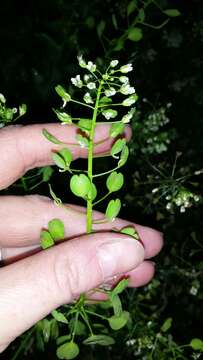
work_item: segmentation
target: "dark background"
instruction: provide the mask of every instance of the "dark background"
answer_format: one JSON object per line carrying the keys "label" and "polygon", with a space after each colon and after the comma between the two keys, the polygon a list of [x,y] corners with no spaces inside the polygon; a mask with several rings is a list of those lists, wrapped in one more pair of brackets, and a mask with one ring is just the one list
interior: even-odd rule
{"label": "dark background", "polygon": [[[181,13],[181,17],[173,18],[162,28],[158,30],[142,25],[143,37],[139,42],[126,41],[119,51],[113,51],[112,39],[118,39],[129,24],[126,18],[127,1],[117,0],[70,1],[60,0],[0,1],[0,92],[4,94],[11,106],[25,102],[28,106],[28,112],[21,122],[25,124],[56,121],[52,108],[60,105],[53,89],[56,84],[68,85],[71,76],[78,73],[76,57],[80,51],[89,59],[94,60],[117,58],[123,63],[132,62],[135,69],[134,74],[137,92],[140,98],[138,109],[144,117],[148,110],[147,105],[141,99],[146,98],[156,107],[171,101],[170,124],[167,129],[173,128],[176,132],[175,140],[171,142],[168,151],[160,156],[152,156],[150,161],[158,167],[164,164],[171,166],[177,151],[183,153],[178,166],[192,173],[202,168],[203,147],[202,136],[203,123],[202,118],[203,89],[202,84],[203,6],[201,0],[185,1],[158,1],[162,8],[177,8]],[[133,313],[137,326],[134,336],[147,335],[146,323],[151,319],[155,322],[152,334],[158,333],[160,326],[167,317],[173,317],[172,336],[177,346],[189,343],[192,338],[202,336],[202,306],[203,294],[201,284],[203,268],[202,255],[202,205],[189,209],[184,215],[177,211],[169,213],[158,204],[151,204],[151,197],[144,198],[148,188],[134,189],[133,175],[138,169],[141,175],[151,174],[138,149],[136,155],[131,157],[128,165],[125,169],[127,179],[123,198],[124,202],[123,217],[155,227],[164,232],[166,245],[158,259],[156,280],[160,283],[155,287],[135,291],[134,298],[127,294],[124,300]],[[121,339],[125,338],[127,330],[122,331],[116,348],[106,350],[105,356],[111,359],[122,359],[124,350],[125,357],[130,359],[134,356],[132,350],[125,347]],[[147,13],[147,22],[160,25],[164,18],[162,13],[152,5]],[[164,349],[170,345],[166,342],[161,352],[155,351],[153,359],[172,359],[171,355],[164,357]],[[63,178],[59,179],[54,172],[52,184],[60,184],[60,196],[66,188],[63,184]],[[190,294],[190,289],[194,281],[198,281],[200,288],[196,296]],[[98,35],[98,25],[101,21],[105,22],[104,36],[100,39]],[[201,177],[192,179],[196,184],[196,193],[202,193]],[[9,193],[24,193],[23,189],[14,187],[8,190]],[[48,194],[47,184],[40,186],[37,192]],[[3,358],[10,359],[15,350],[11,348],[5,353]],[[47,345],[46,356],[51,359],[52,345]],[[98,353],[93,350],[91,359],[100,359]],[[117,19],[117,28],[112,21],[112,15]],[[192,358],[191,353],[186,351],[186,359]],[[133,134],[132,145],[136,142],[137,135]],[[89,358],[85,351],[81,358]],[[145,355],[140,355],[134,358],[142,359]],[[32,353],[24,359],[30,358]]]}

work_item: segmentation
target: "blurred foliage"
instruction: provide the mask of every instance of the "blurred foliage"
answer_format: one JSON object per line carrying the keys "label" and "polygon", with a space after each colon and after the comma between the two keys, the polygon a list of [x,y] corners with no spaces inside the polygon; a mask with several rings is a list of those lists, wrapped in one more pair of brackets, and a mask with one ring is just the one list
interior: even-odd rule
{"label": "blurred foliage", "polygon": [[[130,163],[125,169],[129,180],[125,187],[123,216],[128,219],[155,227],[164,232],[165,246],[156,260],[157,266],[155,279],[147,286],[141,289],[127,290],[124,299],[125,305],[132,317],[128,327],[118,332],[116,346],[100,350],[96,347],[83,349],[80,359],[144,359],[150,360],[181,359],[198,359],[200,351],[187,346],[193,338],[202,338],[203,295],[202,282],[203,269],[202,220],[202,167],[203,150],[202,133],[203,127],[202,118],[203,114],[202,65],[203,26],[202,15],[203,9],[201,0],[194,0],[190,2],[170,0],[102,0],[85,1],[73,0],[34,0],[27,1],[1,0],[0,45],[0,93],[4,94],[11,104],[27,103],[28,111],[21,121],[25,124],[56,121],[55,116],[51,109],[57,102],[53,89],[57,83],[67,83],[66,79],[76,72],[76,55],[80,52],[101,63],[103,58],[118,58],[125,62],[132,62],[135,68],[135,86],[140,98],[137,115],[134,120],[134,133],[131,142],[131,152]],[[39,357],[55,360],[55,340],[58,336],[57,329],[48,336],[46,332],[50,318],[19,339],[2,355],[2,359],[12,359],[16,350],[21,346],[20,359],[35,359]],[[47,182],[52,175],[53,183],[57,179],[48,167],[47,173],[41,170],[29,174],[7,192],[20,194],[37,192],[48,195]],[[181,191],[199,197],[198,205],[190,196],[186,212],[180,212],[180,203],[177,199]],[[178,9],[181,16],[171,16],[165,9]],[[65,187],[61,176],[61,184],[57,183],[62,198]],[[43,182],[36,190],[35,186],[39,182]],[[107,166],[101,162],[98,167]],[[172,201],[173,206],[166,205]],[[63,325],[60,330],[63,335]]]}

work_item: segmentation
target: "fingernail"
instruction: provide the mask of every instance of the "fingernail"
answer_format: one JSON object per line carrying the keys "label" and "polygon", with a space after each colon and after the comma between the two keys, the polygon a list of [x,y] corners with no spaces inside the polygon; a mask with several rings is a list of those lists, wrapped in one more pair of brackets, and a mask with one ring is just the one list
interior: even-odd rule
{"label": "fingernail", "polygon": [[98,259],[101,269],[103,276],[103,281],[109,281],[113,276],[121,274],[127,271],[129,271],[137,266],[143,261],[144,257],[144,249],[142,245],[137,241],[133,239],[126,236],[127,237],[116,238],[108,242],[106,242],[99,246],[97,251]]}

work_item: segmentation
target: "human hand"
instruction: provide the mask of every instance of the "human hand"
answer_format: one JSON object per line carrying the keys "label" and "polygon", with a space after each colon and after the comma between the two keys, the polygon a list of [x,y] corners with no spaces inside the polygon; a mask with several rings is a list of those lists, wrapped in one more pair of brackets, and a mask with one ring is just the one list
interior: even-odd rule
{"label": "human hand", "polygon": [[[123,234],[117,234],[110,231],[113,227],[120,228],[129,225],[128,221],[117,219],[112,223],[94,226],[99,232],[89,235],[85,234],[86,219],[83,208],[74,206],[67,206],[66,210],[58,207],[48,198],[37,195],[29,196],[1,196],[0,207],[0,247],[4,266],[0,270],[0,351],[2,351],[18,336],[56,308],[71,301],[79,295],[111,280],[116,275],[129,275],[129,285],[135,287],[143,285],[150,281],[154,273],[154,264],[148,260],[159,252],[162,246],[162,237],[160,233],[152,229],[138,225],[136,227],[142,241],[141,243]],[[48,142],[42,135],[43,125],[33,125],[25,127],[11,126],[0,130],[0,148],[1,152],[0,173],[0,189],[6,188],[25,173],[28,169],[52,164],[51,150],[61,148]],[[47,226],[48,222],[55,217],[64,221],[67,241],[45,251],[40,251],[39,244],[39,235],[42,228]],[[46,124],[46,129],[62,140],[68,142],[73,142],[75,137],[75,128],[52,124]],[[99,125],[96,132],[95,141],[107,138],[109,126]],[[87,156],[85,149],[72,147],[72,151],[74,158]],[[108,151],[110,144],[110,139],[97,147],[97,153]],[[96,211],[94,215],[95,219],[102,216]],[[130,130],[126,129],[126,136],[130,137]],[[81,213],[75,212],[78,207]]]}

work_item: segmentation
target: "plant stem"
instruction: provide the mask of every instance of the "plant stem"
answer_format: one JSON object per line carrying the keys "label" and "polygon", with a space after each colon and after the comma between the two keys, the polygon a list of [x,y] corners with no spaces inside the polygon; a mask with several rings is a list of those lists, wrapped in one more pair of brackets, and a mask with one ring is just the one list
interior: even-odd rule
{"label": "plant stem", "polygon": [[[88,176],[91,183],[92,183],[93,179],[93,161],[94,141],[94,136],[96,124],[97,115],[99,106],[99,102],[102,88],[103,84],[103,80],[101,80],[98,89],[96,101],[93,114],[91,128],[89,139],[88,156]],[[87,225],[86,229],[88,234],[92,232],[92,200],[91,198],[87,200]]]}

